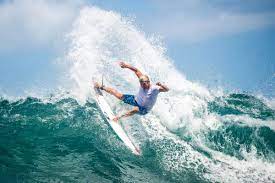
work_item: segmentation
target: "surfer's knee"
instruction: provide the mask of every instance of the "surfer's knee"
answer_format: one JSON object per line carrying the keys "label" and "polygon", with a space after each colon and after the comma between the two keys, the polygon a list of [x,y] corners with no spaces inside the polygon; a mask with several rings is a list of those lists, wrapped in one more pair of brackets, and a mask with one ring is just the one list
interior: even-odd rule
{"label": "surfer's knee", "polygon": [[138,106],[138,114],[142,115],[146,115],[148,112],[149,111],[145,108],[140,106]]}
{"label": "surfer's knee", "polygon": [[124,99],[123,98],[123,94],[115,90],[114,89],[113,94],[114,96],[120,100]]}
{"label": "surfer's knee", "polygon": [[117,97],[119,100],[123,100],[124,99],[123,94],[119,93],[117,93]]}
{"label": "surfer's knee", "polygon": [[113,90],[113,95],[120,100],[123,100],[123,94],[115,90]]}

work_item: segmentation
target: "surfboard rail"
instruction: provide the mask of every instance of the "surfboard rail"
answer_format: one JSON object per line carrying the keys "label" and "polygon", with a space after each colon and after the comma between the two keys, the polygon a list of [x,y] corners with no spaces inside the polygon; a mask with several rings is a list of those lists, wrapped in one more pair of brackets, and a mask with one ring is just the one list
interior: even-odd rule
{"label": "surfboard rail", "polygon": [[101,111],[112,128],[116,134],[129,149],[136,155],[141,155],[141,152],[139,148],[135,146],[126,133],[119,122],[116,122],[113,120],[115,116],[109,105],[105,99],[101,90],[97,88],[94,87],[94,88],[96,95],[96,101]]}

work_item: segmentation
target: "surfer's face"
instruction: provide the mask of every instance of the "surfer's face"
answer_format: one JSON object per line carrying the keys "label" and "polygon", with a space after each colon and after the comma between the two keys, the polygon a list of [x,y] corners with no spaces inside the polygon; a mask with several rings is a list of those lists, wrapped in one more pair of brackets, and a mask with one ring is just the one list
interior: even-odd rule
{"label": "surfer's face", "polygon": [[140,83],[141,87],[144,89],[149,89],[150,87],[150,80],[148,79],[143,79],[145,80],[141,80]]}

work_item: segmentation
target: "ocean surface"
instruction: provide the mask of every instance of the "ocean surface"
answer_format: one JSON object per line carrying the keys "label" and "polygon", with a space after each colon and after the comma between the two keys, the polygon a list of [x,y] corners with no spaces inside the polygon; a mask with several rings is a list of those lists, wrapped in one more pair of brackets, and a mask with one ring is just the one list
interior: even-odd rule
{"label": "ocean surface", "polygon": [[[215,129],[208,128],[201,131],[193,137],[190,133],[182,133],[180,129],[176,132],[171,132],[147,117],[147,124],[143,127],[138,120],[123,123],[130,123],[133,127],[128,132],[137,138],[136,142],[142,150],[142,156],[137,156],[131,153],[118,138],[104,119],[94,100],[88,101],[81,106],[74,98],[65,98],[55,101],[44,101],[40,99],[30,97],[13,101],[2,98],[0,102],[0,167],[0,182],[49,182],[53,181],[70,182],[215,182],[229,182],[233,180],[242,182],[274,182],[275,144],[275,133],[274,129],[275,111],[268,107],[260,100],[252,96],[241,94],[232,94],[228,96],[219,97],[208,103],[208,112],[223,118]],[[250,125],[246,122],[251,119]],[[199,144],[196,138],[200,138]]]}
{"label": "ocean surface", "polygon": [[[148,37],[134,25],[132,20],[110,11],[105,11],[95,7],[86,7],[81,10],[71,29],[66,36],[68,47],[64,54],[58,60],[58,66],[62,67],[63,73],[60,78],[62,85],[48,93],[41,95],[38,89],[23,96],[12,97],[7,94],[0,94],[0,182],[127,182],[147,182],[151,183],[182,182],[275,182],[275,112],[274,99],[250,93],[225,92],[220,88],[207,88],[199,83],[187,80],[184,74],[178,71],[165,53],[165,49],[156,37]],[[121,141],[107,123],[95,102],[91,83],[93,78],[100,80],[103,74],[105,85],[114,87],[124,93],[136,93],[139,86],[138,81],[131,71],[120,68],[116,62],[121,59],[134,65],[149,75],[153,83],[161,81],[167,84],[170,88],[169,92],[160,94],[157,102],[152,111],[146,116],[137,115],[119,121],[135,145],[139,146],[142,152],[141,156],[134,155]],[[109,95],[105,95],[108,102],[116,114],[124,112],[131,108]]]}

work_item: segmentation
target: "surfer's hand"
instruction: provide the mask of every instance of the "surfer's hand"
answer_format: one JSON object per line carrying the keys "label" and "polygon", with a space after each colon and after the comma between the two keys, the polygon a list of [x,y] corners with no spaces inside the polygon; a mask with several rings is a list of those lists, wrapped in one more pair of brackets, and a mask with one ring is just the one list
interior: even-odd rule
{"label": "surfer's hand", "polygon": [[160,91],[161,92],[165,92],[169,91],[169,89],[166,85],[162,84],[159,82],[157,82],[156,85],[159,86],[160,86],[159,92]]}
{"label": "surfer's hand", "polygon": [[123,68],[127,68],[127,64],[125,62],[121,61],[122,62],[119,62],[120,67]]}
{"label": "surfer's hand", "polygon": [[163,85],[159,82],[157,82],[156,84],[157,86],[161,86]]}

